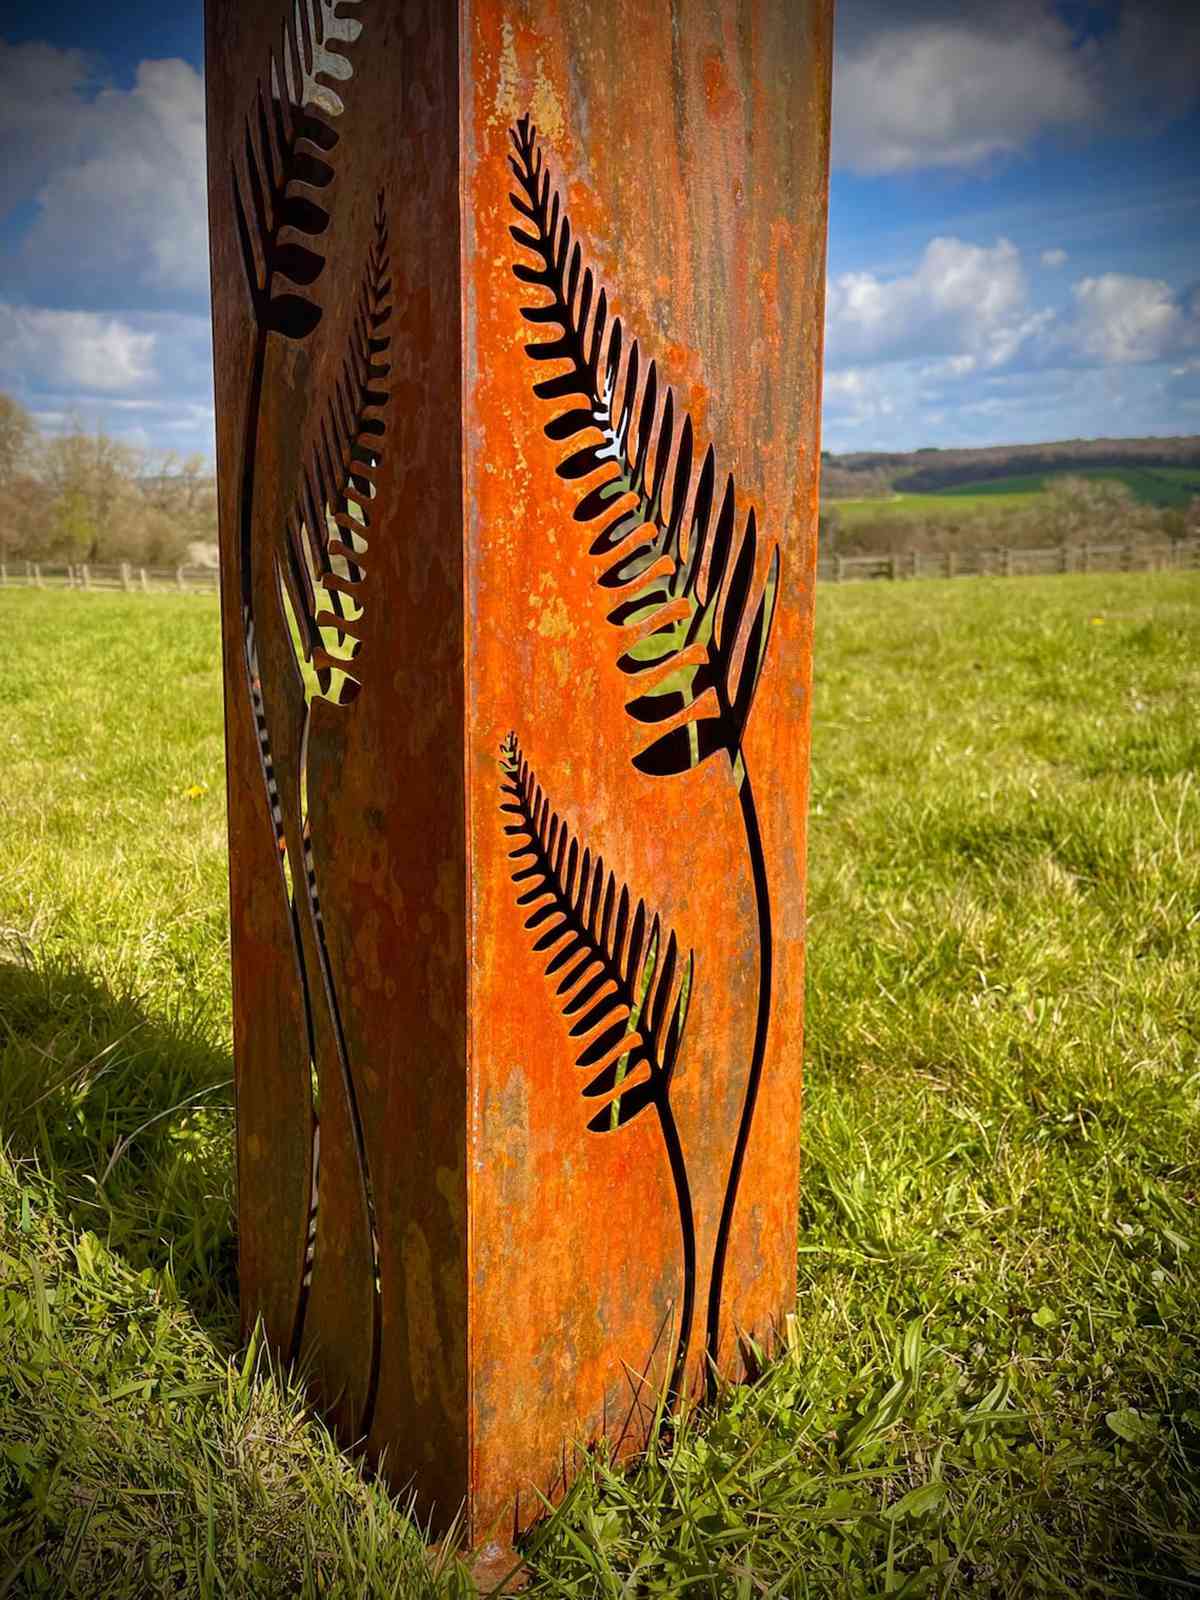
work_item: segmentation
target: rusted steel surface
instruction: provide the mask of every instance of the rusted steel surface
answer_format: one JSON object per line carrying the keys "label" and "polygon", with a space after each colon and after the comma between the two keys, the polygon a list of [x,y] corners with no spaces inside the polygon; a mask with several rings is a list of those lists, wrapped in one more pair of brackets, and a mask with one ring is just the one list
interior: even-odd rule
{"label": "rusted steel surface", "polygon": [[340,1429],[445,1522],[466,1500],[473,1540],[505,1543],[569,1478],[575,1444],[603,1436],[621,1454],[641,1444],[661,1393],[681,1405],[767,1347],[794,1299],[804,941],[804,858],[831,24],[827,0],[629,0],[565,9],[552,0],[208,0],[208,96],[230,816],[243,1318],[263,1317],[273,1345],[312,1360],[317,1397]]}
{"label": "rusted steel surface", "polygon": [[[349,1443],[368,1433],[373,1453],[387,1444],[400,1479],[417,1470],[429,1498],[454,1509],[467,1479],[466,1000],[460,368],[457,7],[442,0],[281,4],[212,0],[207,17],[210,175],[227,717],[243,1322],[263,1313],[273,1344],[314,1361],[316,1394]],[[323,681],[305,684],[281,599],[281,584]],[[306,1269],[316,1110],[320,1126],[313,1244]],[[343,594],[361,614],[344,631],[318,622],[339,611]],[[346,654],[358,640],[348,680],[326,658]]]}

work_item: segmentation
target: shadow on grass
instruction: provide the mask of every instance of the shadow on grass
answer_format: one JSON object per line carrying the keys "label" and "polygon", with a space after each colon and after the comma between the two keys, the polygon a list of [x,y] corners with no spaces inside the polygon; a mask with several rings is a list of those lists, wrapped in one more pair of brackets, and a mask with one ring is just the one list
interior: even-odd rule
{"label": "shadow on grass", "polygon": [[214,1342],[231,1348],[237,1336],[232,1060],[204,1015],[152,1015],[135,996],[118,994],[72,960],[9,946],[0,965],[0,1143],[16,1160],[32,1158],[54,1190],[61,1214],[123,1255],[134,1269],[171,1270],[179,1291]]}

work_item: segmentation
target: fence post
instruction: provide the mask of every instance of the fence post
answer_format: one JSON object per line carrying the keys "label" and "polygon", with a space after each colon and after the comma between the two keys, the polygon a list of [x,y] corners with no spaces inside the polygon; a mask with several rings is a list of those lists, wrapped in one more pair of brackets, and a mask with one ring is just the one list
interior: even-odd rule
{"label": "fence post", "polygon": [[1122,561],[1121,570],[1128,572],[1133,570],[1134,548],[1132,541],[1126,541],[1123,547],[1122,554]]}
{"label": "fence post", "polygon": [[1065,541],[1060,544],[1059,557],[1059,567],[1060,573],[1067,573],[1069,570],[1069,548]]}
{"label": "fence post", "polygon": [[7,566],[5,562],[0,561],[0,587],[7,587]]}
{"label": "fence post", "polygon": [[1081,547],[1081,570],[1085,573],[1090,572],[1091,560],[1091,552],[1090,543],[1086,542]]}
{"label": "fence post", "polygon": [[894,550],[890,553],[889,564],[889,577],[891,581],[895,581],[898,575],[897,564],[897,557]]}
{"label": "fence post", "polygon": [[176,568],[176,576],[177,586],[181,593],[185,591],[184,572],[184,567],[181,565]]}
{"label": "fence post", "polygon": [[121,561],[121,579],[122,587],[125,592],[129,592],[131,588],[131,570],[129,561]]}
{"label": "fence post", "polygon": [[90,571],[88,563],[82,563],[80,567],[81,581],[81,587],[85,590],[90,589]]}
{"label": "fence post", "polygon": [[956,553],[953,549],[946,552],[946,575],[948,579],[953,579],[956,575]]}
{"label": "fence post", "polygon": [[40,588],[44,587],[41,571],[40,563],[35,562],[33,565],[34,571],[34,580],[37,587]]}
{"label": "fence post", "polygon": [[834,557],[834,581],[840,583],[843,579],[843,557],[839,554]]}
{"label": "fence post", "polygon": [[147,572],[144,566],[139,568],[141,588],[143,592],[149,593],[149,588]]}
{"label": "fence post", "polygon": [[1003,547],[1003,575],[1010,578],[1013,574],[1012,550],[1011,547]]}

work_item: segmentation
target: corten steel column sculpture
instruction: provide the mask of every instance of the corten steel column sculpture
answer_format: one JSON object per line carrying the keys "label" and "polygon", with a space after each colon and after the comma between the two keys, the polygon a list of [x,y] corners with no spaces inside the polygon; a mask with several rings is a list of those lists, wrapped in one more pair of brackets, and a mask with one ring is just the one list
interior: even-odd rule
{"label": "corten steel column sculpture", "polygon": [[241,1269],[245,1326],[261,1316],[273,1347],[302,1359],[337,1430],[447,1520],[465,1499],[473,1538],[508,1538],[570,1474],[572,1444],[604,1436],[621,1453],[644,1441],[659,1395],[678,1405],[767,1346],[794,1299],[804,935],[804,859],[830,56],[829,0],[616,0],[572,8],[535,0],[209,0],[207,68],[229,779]]}

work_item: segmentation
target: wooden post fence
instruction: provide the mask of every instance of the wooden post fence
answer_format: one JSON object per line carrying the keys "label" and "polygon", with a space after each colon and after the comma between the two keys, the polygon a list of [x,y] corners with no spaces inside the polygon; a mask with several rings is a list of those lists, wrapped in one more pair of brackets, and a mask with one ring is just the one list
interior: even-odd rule
{"label": "wooden post fence", "polygon": [[[887,578],[895,581],[935,576],[951,579],[967,575],[994,576],[1112,572],[1189,570],[1200,565],[1200,538],[1192,537],[1145,545],[1127,540],[1107,546],[1086,542],[1031,549],[995,546],[929,551],[913,548],[903,552],[820,556],[816,575],[821,581],[841,583],[858,578]],[[204,568],[148,569],[126,561],[98,567],[88,563],[52,564],[46,573],[41,564],[25,557],[16,564],[0,562],[0,587],[59,588],[87,591],[118,589],[147,594],[172,586],[179,592],[217,592],[216,574]]]}

